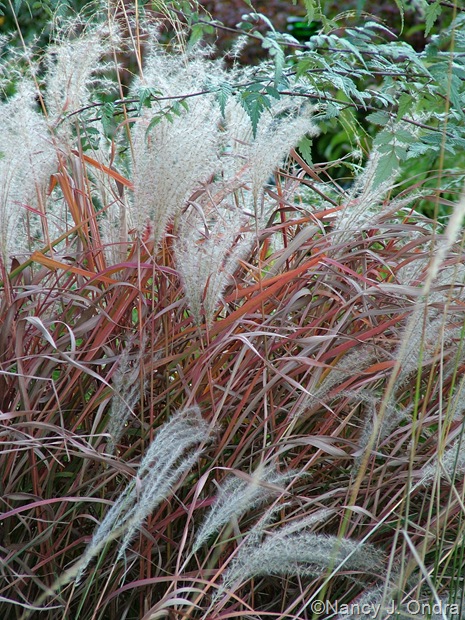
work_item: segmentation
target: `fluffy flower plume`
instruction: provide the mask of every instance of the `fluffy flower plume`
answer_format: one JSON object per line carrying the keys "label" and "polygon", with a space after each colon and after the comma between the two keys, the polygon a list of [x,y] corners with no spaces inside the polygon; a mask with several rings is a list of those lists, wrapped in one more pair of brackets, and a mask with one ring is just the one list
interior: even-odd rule
{"label": "fluffy flower plume", "polygon": [[167,225],[184,206],[186,201],[199,186],[215,173],[218,166],[219,121],[220,113],[213,96],[193,97],[181,104],[174,98],[183,94],[198,91],[202,82],[198,82],[201,61],[185,64],[177,58],[172,58],[158,54],[151,55],[145,74],[145,83],[137,83],[136,94],[147,88],[169,100],[154,103],[134,126],[132,132],[134,158],[133,165],[134,197],[131,213],[134,226],[141,232],[148,224],[153,230],[154,242],[158,243]]}
{"label": "fluffy flower plume", "polygon": [[198,533],[193,546],[193,552],[197,551],[209,538],[233,518],[238,518],[247,511],[258,507],[271,500],[279,491],[273,487],[279,487],[287,485],[291,479],[297,476],[296,471],[289,471],[282,474],[278,472],[272,467],[268,467],[254,474],[250,482],[233,476],[227,479],[221,488],[217,498]]}
{"label": "fluffy flower plume", "polygon": [[183,474],[189,470],[199,458],[203,444],[209,439],[209,426],[202,418],[198,407],[191,407],[175,414],[169,421],[158,430],[156,437],[149,447],[141,462],[137,474],[137,483],[131,482],[114,504],[96,531],[79,567],[78,581],[92,559],[104,545],[116,536],[125,534],[119,550],[118,558],[122,557],[131,540],[144,521],[161,501],[166,498]]}
{"label": "fluffy flower plume", "polygon": [[[234,589],[250,578],[269,575],[281,576],[294,575],[315,577],[324,575],[328,570],[352,571],[370,573],[382,570],[385,562],[384,554],[371,544],[366,543],[362,544],[350,539],[311,533],[301,529],[309,526],[309,519],[303,519],[299,528],[299,522],[288,524],[267,537],[260,543],[247,544],[242,547],[224,578],[222,590]],[[315,521],[320,518],[316,514]]]}
{"label": "fluffy flower plume", "polygon": [[231,211],[217,209],[216,218],[209,228],[202,230],[203,225],[202,217],[196,212],[192,213],[191,218],[182,224],[176,246],[176,257],[178,268],[184,284],[184,289],[192,312],[197,325],[201,324],[203,313],[208,326],[212,323],[216,304],[219,299],[224,288],[232,276],[237,267],[239,260],[246,255],[254,241],[254,236],[247,224],[247,219],[240,210],[231,205]]}
{"label": "fluffy flower plume", "polygon": [[[107,30],[100,28],[94,28],[75,38],[68,38],[54,46],[50,47],[47,54],[47,70],[45,99],[48,117],[51,124],[55,124],[62,119],[64,115],[75,111],[89,102],[90,94],[90,89],[97,81],[97,75],[106,68],[101,61],[109,46],[106,41]],[[63,128],[63,133],[67,126],[66,122]]]}
{"label": "fluffy flower plume", "polygon": [[28,251],[28,244],[25,223],[29,207],[29,212],[45,212],[45,191],[50,177],[56,166],[56,156],[45,119],[34,107],[34,89],[32,85],[24,81],[17,95],[6,102],[0,104],[0,122],[2,129],[2,144],[0,148],[0,249],[5,262],[14,253]]}

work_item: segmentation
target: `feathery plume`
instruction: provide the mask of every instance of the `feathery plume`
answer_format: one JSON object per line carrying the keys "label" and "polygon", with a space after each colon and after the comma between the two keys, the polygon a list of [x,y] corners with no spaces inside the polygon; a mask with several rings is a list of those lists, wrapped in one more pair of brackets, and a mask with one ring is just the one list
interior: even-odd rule
{"label": "feathery plume", "polygon": [[334,226],[334,245],[343,244],[352,238],[354,232],[362,230],[368,223],[372,225],[374,216],[379,215],[380,205],[385,195],[389,190],[396,175],[393,173],[391,177],[375,187],[375,183],[376,173],[380,163],[381,155],[374,147],[367,162],[361,173],[355,181],[349,195],[346,200],[344,209],[339,213]]}
{"label": "feathery plume", "polygon": [[[385,414],[379,425],[377,422],[377,412],[380,401],[380,397],[366,390],[358,392],[347,392],[340,395],[347,396],[352,400],[357,401],[363,406],[363,416],[361,433],[358,442],[360,449],[359,455],[363,453],[370,441],[371,436],[375,427],[377,428],[379,442],[385,439],[398,424],[407,418],[413,406],[403,410],[394,404],[389,402],[386,408]],[[356,462],[356,466],[360,465],[360,456]]]}
{"label": "feathery plume", "polygon": [[249,155],[251,183],[254,205],[258,205],[259,198],[270,176],[289,153],[304,136],[315,137],[318,133],[318,129],[310,120],[310,116],[313,111],[312,107],[297,109],[294,102],[291,108],[289,100],[283,99],[274,104],[269,112],[263,114],[258,125],[257,134],[251,145]]}
{"label": "feathery plume", "polygon": [[118,554],[118,559],[121,559],[137,530],[158,504],[169,495],[177,481],[195,464],[201,454],[202,446],[209,438],[209,425],[202,419],[199,408],[194,406],[179,412],[160,428],[142,460],[137,473],[136,481],[131,482],[109,511],[95,533],[81,561],[76,581],[79,581],[84,571],[92,559],[107,541],[113,540],[113,532],[124,535]]}
{"label": "feathery plume", "polygon": [[56,168],[56,155],[44,117],[34,108],[35,91],[31,83],[24,81],[21,85],[17,94],[7,101],[0,104],[0,124],[2,128],[2,144],[0,150],[0,248],[5,264],[11,254],[29,251],[29,240],[25,232],[26,207],[30,207],[37,212],[45,213],[45,195],[50,176]]}
{"label": "feathery plume", "polygon": [[[329,569],[363,572],[378,572],[384,564],[384,554],[369,543],[361,544],[354,540],[298,531],[299,522],[284,527],[268,536],[262,543],[242,546],[231,566],[225,574],[221,590],[235,590],[240,584],[253,577],[272,575],[277,576],[293,575],[306,576],[321,576]],[[302,527],[308,527],[308,519],[302,521]]]}
{"label": "feathery plume", "polygon": [[224,135],[225,151],[222,170],[224,178],[235,177],[241,168],[247,169],[247,179],[250,183],[253,198],[252,202],[255,206],[266,183],[275,170],[304,135],[315,137],[319,131],[315,124],[311,120],[314,108],[310,106],[299,107],[290,98],[284,97],[278,101],[274,100],[270,108],[262,114],[258,122],[255,137],[253,134],[250,119],[243,107],[236,98],[232,97],[228,102],[225,109],[225,118]]}
{"label": "feathery plume", "polygon": [[[134,194],[131,214],[134,226],[141,232],[149,222],[153,230],[154,243],[158,243],[168,224],[184,206],[186,201],[201,184],[214,174],[219,166],[218,153],[220,112],[213,95],[204,95],[200,98],[192,97],[187,100],[182,99],[182,95],[198,91],[207,76],[208,64],[200,60],[196,61],[167,56],[158,51],[149,58],[145,72],[145,84],[137,83],[135,93],[140,92],[141,88],[150,88],[162,96],[171,98],[172,103],[163,107],[161,102],[154,102],[151,108],[145,110],[142,116],[132,129],[132,137],[134,158],[133,165]],[[173,101],[178,96],[182,103]]]}
{"label": "feathery plume", "polygon": [[202,225],[204,220],[196,211],[181,224],[175,248],[176,261],[189,305],[197,325],[202,325],[202,316],[204,313],[206,325],[210,326],[213,321],[215,309],[222,292],[234,273],[240,260],[246,256],[254,241],[255,236],[251,231],[246,229],[247,218],[239,209],[232,205],[229,210],[224,207],[216,210],[216,220],[207,229]]}
{"label": "feathery plume", "polygon": [[114,453],[116,445],[121,438],[124,432],[125,426],[132,413],[132,409],[140,397],[141,384],[140,377],[141,362],[145,349],[145,340],[143,336],[131,363],[130,359],[131,343],[128,343],[121,356],[118,368],[113,376],[112,385],[114,391],[109,416],[108,431],[111,437],[109,444],[110,452]]}
{"label": "feathery plume", "polygon": [[[258,122],[257,135],[253,138],[250,120],[240,104],[232,98],[227,106],[222,134],[218,134],[217,151],[223,150],[221,161],[221,182],[211,185],[209,196],[214,188],[217,192],[204,209],[208,214],[208,219],[198,204],[180,224],[177,243],[175,247],[176,259],[188,302],[197,324],[201,324],[203,312],[207,326],[212,323],[216,306],[224,288],[234,273],[240,260],[249,252],[254,240],[254,234],[246,229],[247,223],[261,226],[264,214],[257,211],[258,202],[266,182],[287,153],[305,134],[316,135],[316,130],[309,120],[308,110],[300,111],[286,102],[277,102],[267,114],[263,114]],[[245,215],[247,211],[257,217],[255,222]]]}
{"label": "feathery plume", "polygon": [[289,471],[282,474],[278,472],[272,467],[267,467],[253,474],[250,482],[231,475],[223,484],[216,500],[197,534],[193,547],[194,554],[212,535],[217,532],[233,518],[239,518],[247,511],[257,508],[272,499],[279,491],[268,485],[272,485],[276,487],[285,486],[298,474],[294,471]]}
{"label": "feathery plume", "polygon": [[[52,126],[56,126],[66,115],[75,111],[89,103],[90,99],[91,88],[102,79],[98,77],[105,71],[106,65],[102,61],[103,56],[109,49],[108,37],[109,33],[107,27],[97,26],[86,29],[80,36],[72,37],[72,33],[65,32],[60,42],[48,48],[46,57],[47,67],[45,98],[48,120]],[[61,137],[66,145],[68,139],[69,121],[61,123],[56,136]],[[112,82],[105,81],[106,88],[115,86]],[[112,37],[116,43],[116,32],[112,32]]]}
{"label": "feathery plume", "polygon": [[424,467],[422,471],[422,476],[421,483],[426,486],[432,482],[437,475],[440,478],[446,478],[449,482],[453,482],[457,475],[465,473],[465,452],[463,439],[460,438],[454,441],[452,445],[448,447],[442,455],[436,455],[433,461]]}

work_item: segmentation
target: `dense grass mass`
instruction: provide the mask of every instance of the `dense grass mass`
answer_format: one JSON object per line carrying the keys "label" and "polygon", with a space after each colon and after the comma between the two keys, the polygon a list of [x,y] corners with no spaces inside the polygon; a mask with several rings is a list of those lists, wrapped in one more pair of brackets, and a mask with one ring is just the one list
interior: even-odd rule
{"label": "dense grass mass", "polygon": [[[319,91],[305,83],[305,71],[315,79],[298,41],[269,35],[270,60],[253,67],[216,60],[200,39],[213,28],[197,5],[165,2],[155,14],[124,5],[102,7],[91,20],[56,21],[49,44],[40,52],[4,41],[1,76],[6,93],[0,104],[0,617],[87,620],[223,619],[400,618],[461,618],[464,594],[464,344],[463,157],[456,154],[446,132],[461,128],[453,110],[462,93],[457,85],[435,111],[396,108],[400,96],[413,93],[390,82],[390,98],[372,122],[388,127],[374,134],[356,115],[366,105],[333,91],[340,112],[329,109],[333,84],[322,74]],[[336,128],[354,143],[333,160],[310,163],[311,143]],[[366,92],[373,96],[364,112],[377,110],[376,75],[366,63]],[[453,57],[462,35],[452,22],[441,58]],[[362,36],[347,53],[371,61]],[[341,32],[322,22],[338,50]],[[437,168],[422,168],[434,145]],[[326,49],[321,33],[308,44]],[[389,36],[381,45],[386,58],[390,55]]]}

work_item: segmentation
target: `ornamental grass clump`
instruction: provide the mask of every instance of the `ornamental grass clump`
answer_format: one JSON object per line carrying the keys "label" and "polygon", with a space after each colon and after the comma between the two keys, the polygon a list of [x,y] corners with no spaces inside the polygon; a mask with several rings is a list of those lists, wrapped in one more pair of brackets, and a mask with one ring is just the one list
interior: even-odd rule
{"label": "ornamental grass clump", "polygon": [[[93,620],[123,617],[133,620],[178,617],[187,620],[238,617],[308,620],[312,601],[384,603],[460,597],[463,590],[463,410],[464,334],[463,168],[450,135],[461,131],[461,109],[447,115],[460,99],[461,82],[435,79],[445,75],[446,38],[422,53],[395,43],[379,24],[325,23],[307,45],[272,31],[248,30],[271,56],[253,67],[226,66],[198,38],[209,18],[194,1],[182,4],[186,19],[164,6],[177,28],[173,39],[145,7],[105,6],[106,26],[97,17],[51,32],[50,46],[21,53],[21,65],[0,104],[0,244],[0,617]],[[465,57],[461,50],[449,65],[452,72]],[[443,94],[445,82],[454,86],[452,99]],[[425,169],[426,154],[441,158]]]}
{"label": "ornamental grass clump", "polygon": [[[309,119],[305,116],[279,118],[280,109],[272,111],[277,117],[268,114],[259,125],[257,137],[248,136],[249,142],[228,135],[230,127],[235,128],[235,122],[229,121],[224,130],[227,136],[220,136],[228,145],[240,144],[240,155],[229,149],[223,156],[221,181],[210,183],[195,202],[189,202],[189,207],[179,224],[177,242],[175,246],[176,261],[182,278],[188,303],[196,321],[200,325],[204,316],[207,325],[211,325],[216,308],[222,292],[231,279],[239,264],[249,253],[257,237],[257,230],[261,230],[271,213],[268,201],[259,202],[259,198],[264,190],[264,185],[285,154],[300,138],[312,129]],[[245,116],[245,112],[241,111],[239,116]]]}

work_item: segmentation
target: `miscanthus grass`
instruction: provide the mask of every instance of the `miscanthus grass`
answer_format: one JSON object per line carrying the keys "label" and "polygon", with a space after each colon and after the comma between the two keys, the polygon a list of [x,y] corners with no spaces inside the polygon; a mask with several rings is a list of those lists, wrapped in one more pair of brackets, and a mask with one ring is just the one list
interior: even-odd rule
{"label": "miscanthus grass", "polygon": [[[101,62],[104,55],[109,52],[108,37],[108,27],[91,26],[87,31],[79,19],[71,28],[57,36],[56,44],[48,47],[43,60],[45,88],[38,98],[37,89],[37,75],[39,69],[25,52],[30,66],[29,75],[22,75],[17,92],[14,96],[0,103],[0,117],[2,124],[2,140],[0,151],[0,247],[5,262],[14,254],[20,255],[43,245],[65,230],[68,223],[60,212],[60,206],[48,192],[51,176],[59,170],[59,161],[63,154],[63,149],[69,150],[77,146],[72,133],[72,114],[89,102],[92,89],[109,83],[102,78],[106,70],[106,64]],[[75,29],[78,34],[69,34]]]}
{"label": "miscanthus grass", "polygon": [[291,480],[296,478],[298,472],[289,471],[282,473],[277,472],[273,467],[265,467],[252,474],[249,480],[231,476],[222,484],[217,498],[197,533],[192,549],[194,553],[227,523],[242,516],[245,512],[259,507],[269,501],[278,493],[283,492],[280,488],[287,485]]}
{"label": "miscanthus grass", "polygon": [[[229,130],[237,128],[234,118],[239,116],[243,125],[245,113],[235,103],[235,115],[228,121],[221,138],[229,148],[222,157],[222,181],[210,184],[201,199],[190,204],[188,217],[184,218],[179,226],[178,240],[175,247],[176,260],[183,281],[187,299],[197,323],[201,324],[203,313],[208,326],[212,323],[214,312],[221,294],[237,268],[241,259],[246,257],[256,239],[257,230],[262,228],[269,213],[259,199],[265,183],[286,152],[306,133],[313,129],[308,116],[278,118],[282,111],[279,107],[260,122],[257,137],[253,138],[249,128],[248,135],[239,139],[235,134],[229,135]],[[235,144],[239,144],[240,153],[235,152]]]}
{"label": "miscanthus grass", "polygon": [[[256,233],[264,224],[266,213],[261,202],[264,187],[270,176],[283,159],[304,135],[316,135],[317,131],[311,120],[312,108],[301,108],[287,98],[275,103],[260,116],[254,136],[249,118],[241,105],[233,99],[229,102],[223,119],[213,93],[197,98],[181,99],[173,112],[168,103],[151,106],[132,129],[134,189],[134,197],[130,212],[133,223],[140,232],[148,226],[156,247],[169,222],[177,218],[176,262],[183,281],[187,300],[197,324],[201,324],[203,317],[207,325],[211,324],[220,295],[242,259],[250,252]],[[182,62],[155,49],[147,60],[143,80],[136,87],[159,91],[172,98],[208,82],[209,74],[223,71],[220,66],[204,59],[187,57]]]}
{"label": "miscanthus grass", "polygon": [[166,423],[158,429],[156,436],[143,456],[134,481],[129,484],[113,505],[97,529],[79,565],[76,581],[79,581],[92,558],[113,538],[112,534],[123,535],[118,551],[118,559],[122,558],[129,544],[145,520],[159,503],[166,497],[181,478],[198,460],[205,445],[209,440],[209,426],[203,419],[197,407],[191,407],[177,413]]}
{"label": "miscanthus grass", "polygon": [[[163,103],[159,105],[155,104],[141,116],[132,129],[134,194],[131,216],[134,226],[141,231],[148,225],[155,244],[159,243],[167,225],[184,206],[187,199],[216,172],[219,166],[218,155],[220,110],[214,104],[214,95],[176,102],[178,108],[169,119],[164,114],[170,114],[169,106]],[[149,57],[144,74],[144,87],[163,92],[164,96],[172,97],[196,88],[205,79],[207,68],[201,61],[191,60],[184,63],[158,52]]]}
{"label": "miscanthus grass", "polygon": [[110,50],[108,43],[108,30],[106,26],[83,29],[83,24],[79,23],[75,25],[80,36],[70,36],[69,32],[63,33],[56,44],[48,48],[46,59],[47,65],[45,99],[48,120],[53,127],[59,124],[58,135],[64,135],[65,127],[69,132],[73,117],[67,116],[87,105],[96,86],[101,88],[103,84],[114,89],[114,84],[107,81],[102,83],[101,77],[105,70],[105,65],[101,61]]}
{"label": "miscanthus grass", "polygon": [[251,545],[244,544],[240,549],[230,568],[225,573],[222,590],[234,589],[241,583],[253,577],[272,575],[276,576],[297,575],[304,577],[324,576],[328,569],[367,573],[384,572],[384,554],[368,543],[360,544],[353,540],[320,534],[315,534],[301,530],[319,520],[322,515],[318,515],[313,521],[307,519],[287,525],[268,535],[259,544],[255,539]]}
{"label": "miscanthus grass", "polygon": [[[273,90],[269,65],[230,69],[190,42],[179,22],[175,43],[160,45],[160,26],[143,26],[120,4],[105,27],[77,22],[57,35],[36,64],[33,53],[25,52],[17,74],[25,78],[13,95],[0,103],[2,127],[0,151],[0,511],[0,618],[42,613],[51,620],[113,618],[219,618],[225,616],[307,619],[311,600],[385,604],[391,596],[404,603],[463,591],[463,358],[464,281],[462,235],[464,203],[453,194],[459,182],[425,191],[418,180],[405,180],[404,161],[390,169],[376,138],[365,163],[350,157],[350,177],[333,179],[335,162],[308,164],[302,154],[302,138],[316,138],[316,121],[328,132],[337,118],[322,120],[323,110]],[[414,211],[430,194],[455,208],[446,228]],[[267,101],[251,123],[250,96],[254,93]],[[114,76],[118,99],[106,101],[113,91],[105,80]],[[396,146],[407,130],[400,125]]]}
{"label": "miscanthus grass", "polygon": [[0,120],[2,127],[2,140],[0,148],[0,248],[4,262],[8,263],[14,249],[19,254],[31,251],[31,239],[44,236],[47,229],[46,210],[46,191],[50,176],[56,168],[57,155],[45,119],[36,109],[34,99],[35,95],[32,83],[24,81],[16,95],[9,100],[0,103]]}

